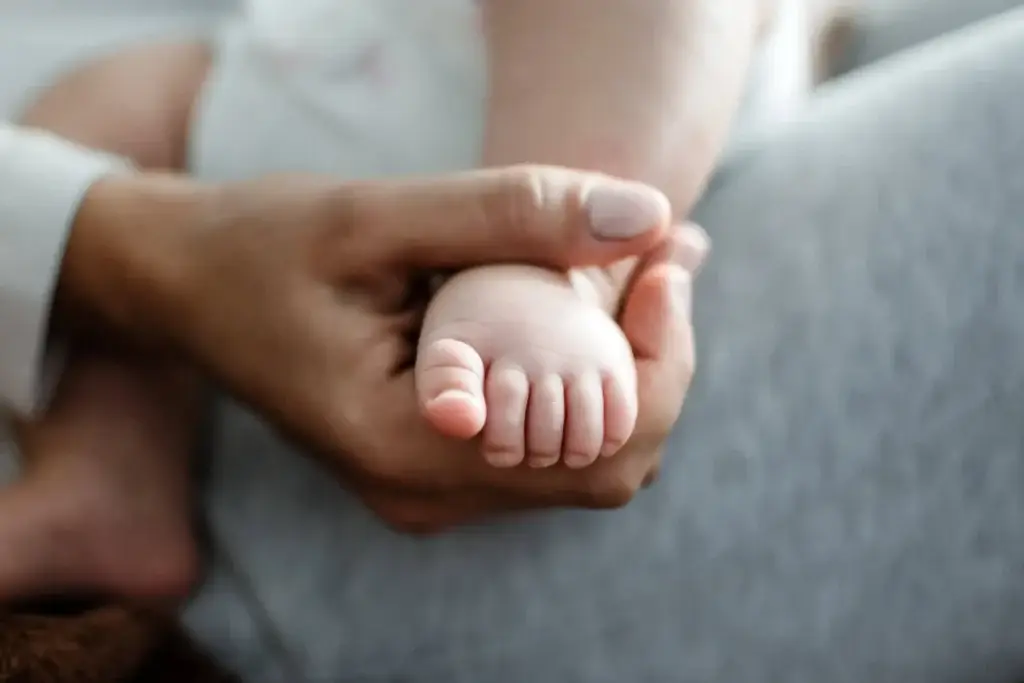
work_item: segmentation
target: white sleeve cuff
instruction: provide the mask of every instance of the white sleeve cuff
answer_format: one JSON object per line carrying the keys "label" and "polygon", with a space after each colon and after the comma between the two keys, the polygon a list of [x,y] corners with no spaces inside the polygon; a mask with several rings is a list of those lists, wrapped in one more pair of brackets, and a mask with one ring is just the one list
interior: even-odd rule
{"label": "white sleeve cuff", "polygon": [[90,186],[97,180],[110,174],[131,172],[132,167],[126,160],[80,147],[53,135],[0,124],[0,406],[23,416],[31,416],[44,408],[55,385],[64,357],[58,344],[48,349],[47,340],[50,311],[67,237],[81,202]]}

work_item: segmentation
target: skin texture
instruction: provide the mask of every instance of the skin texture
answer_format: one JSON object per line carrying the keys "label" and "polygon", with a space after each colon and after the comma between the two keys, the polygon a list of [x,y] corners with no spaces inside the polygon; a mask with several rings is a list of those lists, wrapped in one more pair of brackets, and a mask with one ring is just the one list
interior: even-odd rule
{"label": "skin texture", "polygon": [[[752,52],[766,13],[775,7],[757,0],[576,0],[493,0],[482,4],[489,55],[491,91],[483,162],[489,167],[525,161],[588,168],[650,183],[666,192],[678,217],[686,215],[702,190],[723,147],[739,102]],[[563,275],[528,267],[484,267],[458,275],[446,284],[429,307],[418,356],[419,389],[424,414],[444,433],[469,439],[482,431],[485,457],[492,465],[548,467],[562,460],[573,469],[591,465],[599,455],[612,456],[630,435],[636,418],[635,374],[628,345],[610,315],[616,314],[635,263],[627,260],[608,268],[580,270]]]}
{"label": "skin texture", "polygon": [[[67,545],[38,543],[47,529],[7,527],[0,534],[33,562],[0,571],[0,589],[12,595],[44,588],[96,590],[138,596],[182,595],[194,578],[194,548],[185,522],[186,481],[167,472],[184,473],[194,403],[166,400],[182,375],[157,372],[169,358],[190,360],[254,405],[316,453],[386,521],[408,531],[429,531],[507,511],[556,505],[603,507],[625,504],[656,471],[660,443],[678,414],[693,362],[685,292],[707,245],[699,230],[676,231],[666,240],[667,214],[649,215],[647,233],[632,240],[595,240],[585,198],[601,186],[623,187],[607,178],[550,168],[524,167],[400,185],[339,185],[325,178],[289,176],[226,186],[204,186],[170,174],[104,180],[85,199],[68,246],[59,293],[58,326],[79,334],[133,344],[146,353],[78,355],[58,393],[56,410],[41,423],[21,426],[29,477],[2,497],[7,519],[30,519],[83,540],[78,554],[95,562],[67,562]],[[419,422],[411,373],[395,371],[409,354],[408,332],[417,312],[396,310],[397,297],[421,269],[446,268],[510,258],[563,270],[579,263],[604,264],[645,252],[650,262],[622,321],[639,359],[640,402],[648,410],[620,462],[579,477],[565,470],[498,477],[473,457],[451,458],[455,445]],[[208,52],[200,46],[152,46],[87,67],[50,91],[25,115],[29,121],[72,138],[134,156],[140,165],[173,168],[194,91],[204,76]],[[50,514],[31,487],[59,484],[80,462],[97,466],[87,506],[67,506],[74,514]],[[156,92],[173,94],[160,107],[131,110],[118,83],[152,83],[158,76],[168,83]],[[127,471],[165,488],[162,495],[137,497],[148,506],[145,516],[116,491]],[[126,563],[116,538],[128,534],[152,544],[144,555],[160,556],[160,563]],[[665,207],[664,198],[654,193],[653,207]],[[30,506],[49,515],[22,515]],[[258,296],[261,307],[239,305]],[[132,490],[147,489],[136,477]]]}
{"label": "skin texture", "polygon": [[[593,237],[596,226],[580,197],[598,187],[622,187],[609,179],[548,167],[517,167],[421,181],[340,185],[324,178],[283,177],[216,188],[208,193],[185,181],[151,181],[150,192],[196,212],[175,224],[177,238],[165,258],[186,260],[189,266],[155,307],[154,329],[287,432],[320,454],[382,518],[403,529],[431,530],[505,511],[550,506],[611,507],[626,504],[656,469],[660,446],[678,416],[693,367],[692,333],[688,312],[691,279],[707,251],[706,237],[692,226],[666,232],[669,216],[652,217],[652,230],[632,240],[601,241]],[[621,454],[581,473],[565,469],[501,471],[475,458],[479,445],[444,439],[419,418],[412,371],[396,372],[408,354],[408,317],[385,299],[389,287],[376,284],[383,273],[403,281],[420,270],[509,259],[564,269],[580,263],[611,263],[631,252],[646,253],[645,262],[624,308],[621,323],[637,358],[639,425]],[[122,230],[154,209],[134,180],[108,184]],[[238,305],[259,295],[261,307]],[[122,323],[126,332],[135,329],[131,319]]]}

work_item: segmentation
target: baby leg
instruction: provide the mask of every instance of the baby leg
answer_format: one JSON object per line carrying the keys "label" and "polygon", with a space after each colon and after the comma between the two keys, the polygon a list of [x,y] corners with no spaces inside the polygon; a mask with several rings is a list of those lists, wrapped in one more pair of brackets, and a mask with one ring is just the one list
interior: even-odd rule
{"label": "baby leg", "polygon": [[122,52],[89,64],[67,75],[46,91],[24,112],[21,122],[28,126],[45,129],[82,144],[125,156],[144,169],[182,170],[185,164],[187,132],[192,108],[210,63],[209,49],[201,44],[169,44],[145,46]]}
{"label": "baby leg", "polygon": [[423,413],[440,432],[459,438],[471,438],[483,431],[485,456],[495,466],[512,467],[527,459],[532,466],[549,466],[563,459],[568,467],[586,467],[600,455],[612,456],[632,434],[637,412],[635,365],[630,347],[614,319],[602,308],[592,282],[580,272],[570,276],[530,266],[490,266],[463,272],[446,283],[428,307],[417,358],[416,379]]}

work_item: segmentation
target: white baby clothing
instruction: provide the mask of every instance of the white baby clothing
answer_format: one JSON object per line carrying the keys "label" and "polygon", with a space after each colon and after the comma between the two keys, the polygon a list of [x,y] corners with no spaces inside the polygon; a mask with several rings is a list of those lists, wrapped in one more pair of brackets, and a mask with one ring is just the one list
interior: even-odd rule
{"label": "white baby clothing", "polygon": [[[331,173],[346,180],[463,170],[480,164],[487,91],[487,66],[480,5],[487,0],[248,0],[244,13],[222,36],[194,123],[190,154],[191,170],[202,177],[221,180],[287,171]],[[750,125],[770,122],[786,115],[809,86],[809,62],[799,34],[806,29],[806,0],[782,0],[775,28],[764,42],[752,70],[752,81],[741,118]]]}
{"label": "white baby clothing", "polygon": [[272,171],[324,172],[348,179],[431,173],[469,168],[478,165],[483,134],[486,90],[486,58],[477,3],[472,0],[250,0],[243,17],[228,28],[221,40],[215,62],[198,107],[189,151],[192,172],[211,179],[238,179]]}

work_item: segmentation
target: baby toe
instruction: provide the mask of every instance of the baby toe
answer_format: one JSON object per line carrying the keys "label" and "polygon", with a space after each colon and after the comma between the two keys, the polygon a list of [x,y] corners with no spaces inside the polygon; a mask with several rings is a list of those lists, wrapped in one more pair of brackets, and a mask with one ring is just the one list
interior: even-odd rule
{"label": "baby toe", "polygon": [[484,430],[483,453],[488,462],[497,467],[514,467],[523,461],[525,453],[525,428],[527,407],[530,394],[530,385],[526,375],[519,367],[496,364],[487,375],[485,390],[488,416]]}
{"label": "baby toe", "polygon": [[601,377],[595,372],[589,372],[577,376],[568,383],[566,394],[566,420],[564,446],[564,459],[567,466],[575,469],[589,466],[598,457],[604,441],[604,399]]}
{"label": "baby toe", "polygon": [[466,343],[453,339],[440,339],[424,346],[418,353],[415,371],[417,391],[422,412],[439,432],[455,438],[469,439],[477,435],[484,426],[487,412],[483,391],[484,365],[478,352]]}
{"label": "baby toe", "polygon": [[527,447],[529,454],[529,463],[531,467],[547,467],[555,464],[560,460],[563,442],[565,418],[565,387],[561,376],[553,374],[543,376],[532,385],[527,414]]}
{"label": "baby toe", "polygon": [[604,406],[604,440],[600,451],[602,456],[609,457],[617,453],[631,437],[636,423],[637,415],[637,400],[635,386],[635,382],[626,382],[624,378],[613,375],[607,375],[602,382]]}

